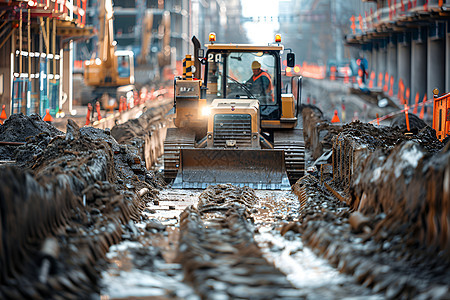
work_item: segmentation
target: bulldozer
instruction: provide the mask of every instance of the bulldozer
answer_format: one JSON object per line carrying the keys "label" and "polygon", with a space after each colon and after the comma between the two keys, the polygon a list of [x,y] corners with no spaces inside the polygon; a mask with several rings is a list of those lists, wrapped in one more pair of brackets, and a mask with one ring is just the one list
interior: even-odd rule
{"label": "bulldozer", "polygon": [[[215,34],[210,34],[206,50],[201,48],[198,39],[192,38],[194,45],[194,55],[187,55],[183,61],[183,76],[174,79],[174,127],[168,129],[164,145],[164,176],[168,182],[173,180],[172,188],[204,188],[212,184],[227,183],[259,189],[288,190],[305,172],[303,135],[298,118],[301,96],[301,75],[282,79],[282,54],[284,50],[280,36],[276,36],[275,43],[261,46],[248,44],[215,44]],[[294,67],[296,55],[290,51],[287,55],[286,66]],[[256,85],[257,78],[265,76],[266,86]]]}

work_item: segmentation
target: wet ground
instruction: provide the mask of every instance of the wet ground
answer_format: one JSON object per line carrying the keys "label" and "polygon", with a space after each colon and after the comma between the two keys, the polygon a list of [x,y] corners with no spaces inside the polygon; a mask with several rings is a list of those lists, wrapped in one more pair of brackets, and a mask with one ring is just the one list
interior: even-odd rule
{"label": "wet ground", "polygon": [[[354,185],[347,184],[339,200],[318,178],[307,176],[299,180],[292,191],[259,191],[229,186],[217,186],[202,190],[176,190],[164,186],[158,172],[147,170],[135,142],[118,143],[112,131],[78,127],[75,122],[68,122],[64,133],[35,117],[18,116],[10,117],[0,129],[0,141],[25,143],[21,145],[1,145],[0,152],[2,161],[0,183],[0,265],[5,266],[0,273],[0,298],[11,299],[35,298],[64,299],[103,299],[364,299],[403,298],[444,299],[449,297],[448,219],[449,209],[443,200],[448,199],[450,148],[435,141],[430,129],[421,130],[412,137],[405,137],[402,129],[377,128],[358,122],[342,126],[340,140],[348,142],[349,148],[364,145],[369,149],[366,161],[355,174],[360,176]],[[361,223],[352,224],[351,217],[360,206],[363,214],[356,217]],[[330,183],[336,190],[344,186]],[[341,159],[348,165],[349,157]]]}
{"label": "wet ground", "polygon": [[[183,271],[183,262],[176,262],[179,239],[180,215],[186,207],[192,205],[197,206],[202,190],[181,190],[168,188],[160,192],[158,204],[149,203],[144,211],[145,215],[156,223],[149,231],[149,223],[136,225],[142,233],[142,238],[134,242],[125,242],[117,246],[112,246],[107,256],[111,265],[103,274],[103,280],[102,299],[117,299],[129,297],[149,296],[185,299],[199,299],[199,297],[186,282]],[[325,260],[317,256],[309,247],[304,245],[301,237],[290,232],[281,235],[282,226],[299,220],[300,203],[296,195],[289,191],[261,191],[255,191],[258,200],[251,209],[251,223],[254,227],[254,233],[253,237],[264,258],[282,272],[292,287],[298,290],[296,297],[307,299],[384,299],[379,295],[374,295],[370,291],[356,283],[353,277],[341,274]],[[140,250],[148,253],[151,249],[160,255],[149,255],[147,260],[152,262],[148,264],[148,268],[142,265]],[[226,277],[226,271],[222,270],[222,275]]]}

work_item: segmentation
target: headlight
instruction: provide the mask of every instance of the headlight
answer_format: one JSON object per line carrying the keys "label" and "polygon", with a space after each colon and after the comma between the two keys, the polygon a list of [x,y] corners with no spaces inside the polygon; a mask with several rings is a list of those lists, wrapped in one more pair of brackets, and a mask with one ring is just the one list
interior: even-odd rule
{"label": "headlight", "polygon": [[208,106],[206,106],[202,108],[202,116],[209,116],[211,112],[211,108]]}

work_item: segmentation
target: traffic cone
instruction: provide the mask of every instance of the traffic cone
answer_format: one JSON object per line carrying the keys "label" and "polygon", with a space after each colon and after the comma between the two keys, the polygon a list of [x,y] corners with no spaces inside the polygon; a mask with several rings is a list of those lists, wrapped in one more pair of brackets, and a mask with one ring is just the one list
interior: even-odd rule
{"label": "traffic cone", "polygon": [[425,105],[425,101],[427,101],[426,94],[425,95],[421,104],[422,104],[422,108],[420,113],[419,118],[423,120],[424,119]]}
{"label": "traffic cone", "polygon": [[332,119],[331,118],[331,123],[340,123],[340,120],[338,115],[338,111],[336,109],[334,112],[334,115]]}
{"label": "traffic cone", "polygon": [[388,92],[388,87],[389,75],[386,71],[385,75],[384,84],[383,90],[385,93]]}
{"label": "traffic cone", "polygon": [[419,94],[417,91],[415,98],[415,104],[413,112],[413,114],[417,114],[418,110],[419,102]]}
{"label": "traffic cone", "polygon": [[90,123],[91,116],[93,108],[91,104],[92,103],[88,103],[88,109],[86,117],[86,121],[85,126],[88,126]]}
{"label": "traffic cone", "polygon": [[379,115],[380,114],[376,113],[376,118],[378,127],[380,124],[379,119]]}
{"label": "traffic cone", "polygon": [[349,84],[350,82],[348,74],[345,74],[344,77],[344,84]]}
{"label": "traffic cone", "polygon": [[409,86],[407,89],[406,87],[404,102],[405,104],[409,105],[410,91]]}
{"label": "traffic cone", "polygon": [[390,78],[390,86],[389,93],[388,93],[390,97],[393,97],[393,92],[394,82],[394,78],[392,75]]}
{"label": "traffic cone", "polygon": [[49,109],[46,109],[46,113],[43,119],[43,121],[48,122],[48,123],[54,121],[54,120],[50,113],[49,114]]}
{"label": "traffic cone", "polygon": [[375,77],[375,73],[376,72],[372,71],[370,76],[369,87],[371,89],[372,89],[374,85],[374,81],[376,76]]}
{"label": "traffic cone", "polygon": [[97,118],[99,122],[101,119],[102,119],[100,107],[100,104],[97,100],[96,104]]}
{"label": "traffic cone", "polygon": [[383,84],[383,75],[380,71],[378,77],[378,82],[377,84],[378,88],[382,88]]}
{"label": "traffic cone", "polygon": [[7,118],[7,117],[5,109],[6,105],[3,105],[2,107],[2,111],[0,115],[0,124],[4,125],[3,124],[4,122]]}

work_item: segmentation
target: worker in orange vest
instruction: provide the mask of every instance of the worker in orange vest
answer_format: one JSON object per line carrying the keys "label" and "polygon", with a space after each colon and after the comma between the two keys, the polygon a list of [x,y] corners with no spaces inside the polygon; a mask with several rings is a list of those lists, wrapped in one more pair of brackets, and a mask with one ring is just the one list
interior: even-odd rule
{"label": "worker in orange vest", "polygon": [[267,101],[274,101],[273,87],[270,75],[265,71],[261,69],[261,64],[257,61],[253,61],[251,66],[253,74],[251,78],[245,83],[250,84],[250,89],[252,93],[256,96],[263,96],[263,99]]}

